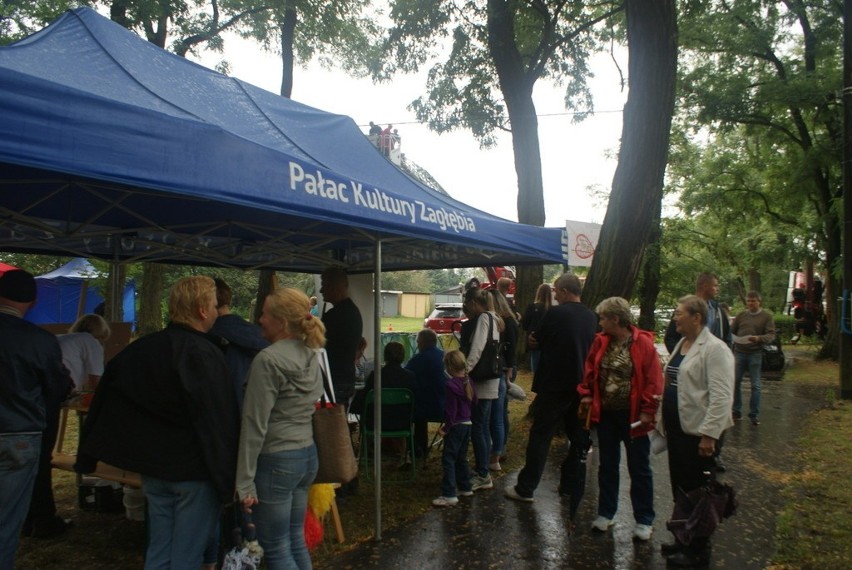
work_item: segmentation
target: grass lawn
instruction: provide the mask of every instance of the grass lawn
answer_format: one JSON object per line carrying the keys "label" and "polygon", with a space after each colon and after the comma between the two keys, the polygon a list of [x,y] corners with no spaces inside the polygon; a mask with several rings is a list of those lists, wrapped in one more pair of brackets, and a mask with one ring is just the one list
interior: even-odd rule
{"label": "grass lawn", "polygon": [[[852,516],[848,507],[852,504],[852,485],[848,485],[852,464],[852,403],[837,401],[838,364],[813,360],[816,347],[785,347],[785,352],[796,356],[795,364],[786,374],[784,381],[825,387],[825,405],[806,420],[799,443],[798,471],[786,482],[783,492],[786,504],[777,524],[777,552],[773,561],[775,569],[852,568]],[[126,521],[122,513],[100,513],[78,510],[76,481],[71,473],[53,471],[59,515],[75,519],[75,527],[66,537],[52,540],[22,539],[17,561],[18,566],[45,570],[83,567],[92,569],[141,568],[145,541],[144,523]],[[390,529],[432,508],[430,502],[439,492],[441,475],[440,452],[436,449],[426,461],[418,464],[416,484],[391,482],[387,479],[402,478],[407,474],[399,467],[399,458],[385,459],[382,501],[383,530]],[[330,519],[325,524],[326,539],[312,554],[317,567],[325,567],[334,555],[372,537],[375,523],[373,484],[362,474],[359,494],[338,501],[347,541],[342,546],[336,543]],[[529,425],[524,419],[530,399],[530,373],[520,373],[518,382],[528,393],[528,402],[510,402],[511,431],[504,471],[521,467]],[[402,330],[403,321],[392,319],[394,330]],[[70,436],[76,433],[76,427],[69,426]]]}
{"label": "grass lawn", "polygon": [[785,381],[825,388],[825,405],[807,419],[798,442],[797,470],[782,492],[787,502],[778,519],[776,539],[778,549],[774,561],[777,569],[852,568],[852,487],[849,483],[852,470],[852,402],[838,400],[838,364],[833,362],[815,361],[807,357],[813,354],[812,350],[793,353],[800,357],[796,364],[785,376]]}

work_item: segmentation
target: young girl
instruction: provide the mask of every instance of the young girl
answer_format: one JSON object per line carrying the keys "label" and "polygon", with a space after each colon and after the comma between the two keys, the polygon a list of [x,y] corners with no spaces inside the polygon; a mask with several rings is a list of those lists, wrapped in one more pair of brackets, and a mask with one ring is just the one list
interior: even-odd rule
{"label": "young girl", "polygon": [[473,495],[470,472],[467,457],[471,428],[471,407],[475,400],[474,390],[471,382],[466,373],[466,357],[458,349],[445,353],[444,364],[451,378],[446,382],[445,421],[440,433],[444,436],[442,462],[443,468],[442,495],[431,502],[435,507],[447,507],[456,505],[458,501],[457,495],[466,496]]}

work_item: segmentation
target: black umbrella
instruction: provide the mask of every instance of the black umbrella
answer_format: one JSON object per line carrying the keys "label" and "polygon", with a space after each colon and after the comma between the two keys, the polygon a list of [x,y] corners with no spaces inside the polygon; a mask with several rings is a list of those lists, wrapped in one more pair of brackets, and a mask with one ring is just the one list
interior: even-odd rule
{"label": "black umbrella", "polygon": [[704,485],[688,492],[678,489],[676,493],[674,508],[671,520],[667,522],[667,527],[674,535],[679,543],[689,545],[694,538],[711,536],[721,521],[735,514],[738,504],[735,491],[730,485],[711,480]]}

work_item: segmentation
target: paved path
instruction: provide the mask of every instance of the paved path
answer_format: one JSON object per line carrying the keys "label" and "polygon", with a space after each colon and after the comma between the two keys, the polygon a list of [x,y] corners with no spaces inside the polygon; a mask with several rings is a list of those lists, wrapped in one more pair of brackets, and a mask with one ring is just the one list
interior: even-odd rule
{"label": "paved path", "polygon": [[[673,540],[664,527],[672,506],[665,452],[652,458],[655,480],[655,506],[657,514],[652,541],[643,544],[632,540],[633,521],[627,489],[626,459],[622,459],[620,507],[613,530],[604,534],[591,531],[590,525],[596,514],[597,490],[597,459],[594,450],[590,456],[588,484],[585,497],[576,517],[577,528],[569,535],[567,502],[557,496],[559,453],[554,452],[532,505],[504,499],[502,489],[516,481],[517,473],[511,473],[495,481],[495,490],[478,492],[473,498],[462,498],[458,506],[448,509],[435,509],[400,528],[383,532],[382,542],[370,541],[329,561],[324,568],[347,569],[375,568],[415,570],[426,569],[661,569],[667,566],[659,551],[659,543]],[[771,559],[775,549],[773,539],[776,515],[783,504],[778,492],[784,478],[794,471],[794,444],[804,417],[817,406],[824,393],[775,381],[764,381],[762,423],[758,428],[740,420],[727,434],[723,455],[729,470],[721,478],[736,487],[740,504],[738,514],[724,522],[715,535],[711,567],[740,570],[763,569]]]}

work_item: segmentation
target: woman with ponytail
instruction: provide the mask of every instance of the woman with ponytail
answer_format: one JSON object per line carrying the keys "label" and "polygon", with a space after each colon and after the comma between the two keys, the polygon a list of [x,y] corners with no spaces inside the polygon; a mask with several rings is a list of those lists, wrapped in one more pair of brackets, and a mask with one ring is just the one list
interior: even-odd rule
{"label": "woman with ponytail", "polygon": [[237,470],[237,494],[246,512],[253,512],[259,541],[264,550],[267,567],[272,570],[297,568],[303,570],[312,568],[304,537],[304,524],[309,488],[317,474],[318,462],[313,436],[312,419],[316,403],[322,392],[322,378],[316,350],[325,345],[325,329],[321,320],[312,316],[309,298],[296,289],[282,288],[272,292],[264,302],[260,323],[264,336],[271,344],[254,358],[248,375],[243,410]]}

